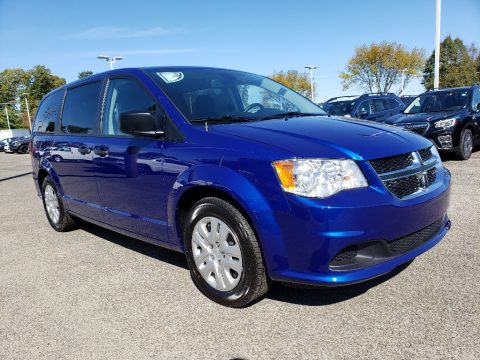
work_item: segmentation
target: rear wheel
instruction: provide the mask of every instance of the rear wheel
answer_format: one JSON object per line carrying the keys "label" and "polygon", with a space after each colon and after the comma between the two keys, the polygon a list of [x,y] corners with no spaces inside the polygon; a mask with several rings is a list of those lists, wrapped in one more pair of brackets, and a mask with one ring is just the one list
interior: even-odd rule
{"label": "rear wheel", "polygon": [[225,306],[234,307],[243,307],[263,296],[270,288],[259,245],[255,235],[250,225],[243,215],[233,206],[227,202],[218,198],[210,197],[197,202],[190,211],[187,216],[184,228],[184,239],[186,256],[192,279],[201,292],[214,301]]}
{"label": "rear wheel", "polygon": [[473,140],[473,135],[470,129],[464,129],[461,134],[459,146],[459,150],[457,152],[457,157],[462,160],[468,160],[471,155],[473,148],[474,141]]}
{"label": "rear wheel", "polygon": [[18,150],[18,153],[24,154],[28,152],[28,145],[21,145]]}
{"label": "rear wheel", "polygon": [[44,208],[47,218],[50,224],[56,231],[63,232],[71,230],[77,228],[77,223],[75,219],[69,214],[65,210],[61,198],[59,197],[57,189],[53,181],[49,175],[44,180],[42,184],[42,196]]}

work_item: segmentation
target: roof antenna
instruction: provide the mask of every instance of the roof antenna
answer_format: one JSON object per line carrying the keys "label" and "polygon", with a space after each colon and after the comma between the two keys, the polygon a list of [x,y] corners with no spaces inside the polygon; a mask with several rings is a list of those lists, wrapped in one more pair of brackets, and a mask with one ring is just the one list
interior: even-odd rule
{"label": "roof antenna", "polygon": [[208,132],[208,123],[209,122],[205,121],[205,131]]}

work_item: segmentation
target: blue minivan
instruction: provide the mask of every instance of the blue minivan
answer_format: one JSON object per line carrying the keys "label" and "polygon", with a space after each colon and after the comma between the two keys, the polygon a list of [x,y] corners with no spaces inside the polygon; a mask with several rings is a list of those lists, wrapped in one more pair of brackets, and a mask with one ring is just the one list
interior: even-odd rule
{"label": "blue minivan", "polygon": [[33,178],[50,224],[57,231],[72,230],[81,219],[139,239],[185,253],[194,284],[209,298],[225,306],[242,307],[262,297],[274,281],[333,286],[357,283],[388,272],[428,250],[443,238],[451,225],[447,213],[451,175],[443,166],[437,151],[430,141],[403,129],[361,120],[330,117],[307,99],[290,89],[265,77],[238,71],[200,67],[156,67],[139,69],[120,69],[95,75],[58,88],[44,97],[36,114],[31,145]]}

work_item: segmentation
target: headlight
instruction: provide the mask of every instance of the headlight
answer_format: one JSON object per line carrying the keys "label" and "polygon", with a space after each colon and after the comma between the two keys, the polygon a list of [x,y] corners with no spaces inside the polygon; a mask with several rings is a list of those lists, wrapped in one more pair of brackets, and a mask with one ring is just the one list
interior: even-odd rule
{"label": "headlight", "polygon": [[308,159],[292,159],[290,160],[283,160],[274,162],[273,165],[276,171],[282,187],[284,191],[295,194],[308,197],[325,198],[343,190],[366,187],[369,185],[361,171],[353,160]]}
{"label": "headlight", "polygon": [[445,128],[450,127],[455,125],[457,119],[455,118],[450,118],[452,119],[448,119],[437,121],[435,124],[435,128]]}

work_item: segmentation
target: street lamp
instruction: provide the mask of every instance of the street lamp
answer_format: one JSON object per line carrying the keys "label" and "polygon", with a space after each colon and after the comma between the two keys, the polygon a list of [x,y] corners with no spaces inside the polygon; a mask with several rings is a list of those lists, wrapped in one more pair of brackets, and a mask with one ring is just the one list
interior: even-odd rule
{"label": "street lamp", "polygon": [[311,94],[311,100],[313,103],[314,99],[314,83],[313,72],[318,66],[309,65],[304,67],[310,71],[310,76]]}
{"label": "street lamp", "polygon": [[439,80],[440,58],[440,34],[441,12],[441,0],[436,0],[436,25],[435,40],[434,75],[434,89],[438,89],[439,87]]}
{"label": "street lamp", "polygon": [[111,57],[107,55],[100,55],[96,57],[99,59],[107,60],[106,61],[109,65],[110,63],[110,70],[113,70],[113,64],[117,63],[116,62],[116,61],[124,59],[124,57],[122,56],[113,56]]}
{"label": "street lamp", "polygon": [[20,95],[23,96],[25,100],[26,107],[28,119],[29,120],[30,130],[32,130],[31,118],[30,115],[28,102],[27,97],[29,93],[24,93]]}

